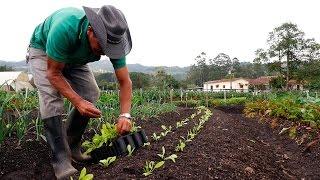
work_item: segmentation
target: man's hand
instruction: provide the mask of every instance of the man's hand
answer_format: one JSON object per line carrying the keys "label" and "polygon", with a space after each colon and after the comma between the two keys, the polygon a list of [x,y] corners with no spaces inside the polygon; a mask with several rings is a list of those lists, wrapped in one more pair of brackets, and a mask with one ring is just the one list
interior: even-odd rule
{"label": "man's hand", "polygon": [[76,106],[76,107],[80,113],[81,115],[92,118],[97,118],[101,116],[101,111],[96,108],[93,104],[88,101],[84,100],[81,100]]}
{"label": "man's hand", "polygon": [[119,134],[122,135],[126,133],[130,132],[130,131],[132,127],[131,121],[128,119],[124,117],[120,117],[118,120],[117,124],[116,125],[116,129]]}

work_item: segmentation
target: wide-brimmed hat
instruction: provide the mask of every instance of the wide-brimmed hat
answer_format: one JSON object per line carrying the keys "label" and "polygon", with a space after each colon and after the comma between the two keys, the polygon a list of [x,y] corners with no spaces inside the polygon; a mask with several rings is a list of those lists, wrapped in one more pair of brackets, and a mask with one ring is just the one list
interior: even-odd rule
{"label": "wide-brimmed hat", "polygon": [[126,19],[122,12],[118,9],[113,6],[109,5],[105,5],[100,8],[93,8],[82,6],[85,12],[89,22],[92,27],[94,32],[105,55],[111,58],[115,59],[119,59],[127,55],[130,51],[132,47],[132,43],[130,34]]}

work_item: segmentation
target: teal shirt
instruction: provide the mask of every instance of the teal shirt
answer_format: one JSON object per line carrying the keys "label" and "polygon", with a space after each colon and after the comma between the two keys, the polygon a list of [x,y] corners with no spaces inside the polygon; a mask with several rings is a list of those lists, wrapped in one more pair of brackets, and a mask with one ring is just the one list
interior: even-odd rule
{"label": "teal shirt", "polygon": [[[31,47],[40,49],[44,50],[49,57],[56,61],[68,64],[85,64],[91,62],[100,60],[100,56],[95,55],[92,51],[88,39],[87,34],[87,30],[89,23],[84,11],[82,9],[72,8],[64,8],[54,12],[51,16],[47,17],[45,21],[37,26],[32,36],[30,43]],[[110,59],[115,69],[117,69],[126,66],[125,57],[120,59]]]}

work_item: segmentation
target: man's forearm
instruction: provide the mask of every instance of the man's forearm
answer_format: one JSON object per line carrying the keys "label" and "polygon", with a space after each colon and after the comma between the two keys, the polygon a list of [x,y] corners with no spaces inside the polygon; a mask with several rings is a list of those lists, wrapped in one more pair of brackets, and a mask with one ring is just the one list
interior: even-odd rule
{"label": "man's forearm", "polygon": [[130,113],[131,108],[132,92],[132,85],[131,81],[126,81],[124,82],[120,82],[120,113]]}
{"label": "man's forearm", "polygon": [[61,73],[48,73],[48,78],[50,82],[59,92],[61,94],[65,97],[66,97],[75,107],[77,103],[83,99],[74,91],[70,85],[65,79]]}

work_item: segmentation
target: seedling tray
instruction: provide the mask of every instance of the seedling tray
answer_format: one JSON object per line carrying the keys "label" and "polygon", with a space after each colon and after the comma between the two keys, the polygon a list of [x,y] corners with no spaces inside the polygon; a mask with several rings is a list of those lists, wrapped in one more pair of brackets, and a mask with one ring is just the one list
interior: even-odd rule
{"label": "seedling tray", "polygon": [[109,157],[116,156],[123,156],[128,154],[127,147],[129,145],[131,145],[131,148],[136,150],[140,147],[144,145],[144,143],[147,143],[148,141],[147,137],[143,129],[139,131],[123,136],[119,137],[119,138],[112,142],[112,146],[107,145],[103,145],[102,147],[96,149],[91,152],[91,155],[94,161],[97,162],[100,160],[105,159]]}

